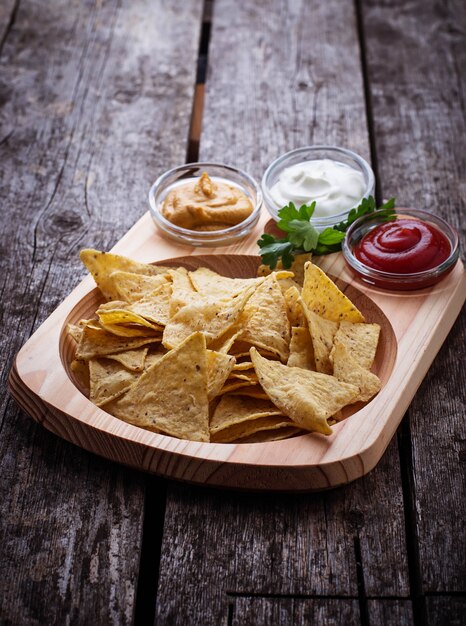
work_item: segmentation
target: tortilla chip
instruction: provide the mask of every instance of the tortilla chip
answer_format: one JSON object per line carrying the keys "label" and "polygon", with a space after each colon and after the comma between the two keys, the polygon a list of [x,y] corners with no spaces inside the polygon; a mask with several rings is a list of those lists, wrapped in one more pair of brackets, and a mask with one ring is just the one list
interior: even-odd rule
{"label": "tortilla chip", "polygon": [[220,299],[236,295],[248,287],[256,287],[264,280],[260,278],[247,278],[245,279],[225,277],[207,268],[201,267],[193,272],[189,272],[189,276],[194,287],[201,295],[205,294]]}
{"label": "tortilla chip", "polygon": [[154,341],[154,337],[137,337],[133,338],[125,337],[121,337],[108,333],[102,329],[97,329],[89,326],[85,326],[76,350],[76,358],[88,360],[92,358],[116,354],[137,348],[148,344]]}
{"label": "tortilla chip", "polygon": [[307,434],[307,432],[295,426],[286,426],[283,424],[276,428],[269,430],[261,430],[251,435],[243,437],[237,440],[236,443],[259,443],[272,442],[282,440],[300,435]]}
{"label": "tortilla chip", "polygon": [[333,368],[330,358],[330,354],[333,347],[333,340],[338,328],[338,323],[323,318],[308,309],[304,302],[301,301],[307,318],[309,329],[314,351],[315,367],[316,371],[327,374],[332,374]]}
{"label": "tortilla chip", "polygon": [[225,383],[235,363],[235,358],[226,354],[209,350],[207,350],[207,369],[208,399],[210,401],[217,396]]}
{"label": "tortilla chip", "polygon": [[[312,257],[311,253],[302,253],[304,254],[294,255],[292,266],[289,271],[293,273],[295,282],[300,286],[304,285],[303,284],[304,278],[304,269],[305,263],[311,261]],[[267,276],[271,274],[272,270],[268,266],[264,265],[260,265],[257,272],[257,276]],[[278,261],[275,271],[283,269],[283,265],[281,261]]]}
{"label": "tortilla chip", "polygon": [[286,305],[287,316],[291,326],[298,327],[302,327],[307,326],[306,317],[300,299],[300,291],[295,287],[291,287],[284,293],[284,297]]}
{"label": "tortilla chip", "polygon": [[90,385],[90,400],[97,406],[101,406],[119,397],[127,391],[138,378],[140,374],[135,372],[131,372],[118,362],[106,359],[89,359]]}
{"label": "tortilla chip", "polygon": [[347,321],[360,323],[365,321],[363,315],[341,291],[329,277],[317,266],[311,263],[305,263],[305,277],[301,296],[310,311],[312,311],[323,318],[334,322]]}
{"label": "tortilla chip", "polygon": [[183,267],[176,268],[172,268],[169,272],[172,280],[172,293],[169,308],[169,318],[173,317],[181,308],[199,299],[199,294],[195,290],[193,285],[190,279],[188,271]]}
{"label": "tortilla chip", "polygon": [[104,324],[100,323],[99,327],[108,333],[119,337],[134,338],[147,338],[154,342],[160,342],[162,338],[161,328],[160,330],[155,328],[147,327],[137,324]]}
{"label": "tortilla chip", "polygon": [[313,344],[308,327],[293,327],[290,342],[290,352],[287,365],[291,367],[299,367],[310,370],[315,371],[316,369]]}
{"label": "tortilla chip", "polygon": [[277,407],[297,425],[307,430],[328,435],[333,433],[326,420],[344,406],[354,401],[359,391],[356,386],[342,382],[331,376],[294,367],[289,367],[278,362],[269,361],[259,355],[256,349],[251,347],[251,359],[258,375],[260,384],[271,400]]}
{"label": "tortilla chip", "polygon": [[[355,361],[364,369],[369,370],[372,366],[376,354],[380,331],[380,326],[377,324],[362,324],[346,322],[341,322],[338,331],[335,336],[334,340],[343,343],[347,348],[348,352]],[[332,360],[332,353],[330,357]]]}
{"label": "tortilla chip", "polygon": [[85,249],[80,252],[80,256],[81,260],[93,277],[97,285],[106,299],[110,300],[112,299],[117,300],[119,296],[118,291],[115,289],[111,275],[114,271],[121,271],[152,276],[165,273],[167,268],[158,267],[153,265],[140,263],[119,255],[99,251],[91,249]]}
{"label": "tortilla chip", "polygon": [[265,400],[269,400],[268,396],[262,388],[256,383],[255,385],[245,384],[245,385],[229,391],[228,392],[230,396],[236,396],[238,395],[246,397]]}
{"label": "tortilla chip", "polygon": [[232,380],[228,379],[220,390],[217,394],[217,396],[231,393],[243,388],[248,388],[255,386],[257,387],[257,383],[253,384],[249,381],[234,379]]}
{"label": "tortilla chip", "polygon": [[128,310],[150,322],[160,329],[168,323],[170,316],[170,308],[172,289],[170,283],[165,283],[153,291],[147,294],[129,306]]}
{"label": "tortilla chip", "polygon": [[108,406],[107,410],[117,417],[142,428],[180,438],[204,442],[209,441],[209,411],[207,391],[207,359],[205,339],[202,333],[196,332],[191,335],[176,348],[172,350],[146,370],[126,394]]}
{"label": "tortilla chip", "polygon": [[335,338],[333,352],[333,358],[334,376],[340,380],[351,384],[357,386],[359,391],[357,400],[363,401],[367,401],[373,397],[381,388],[381,381],[377,376],[361,366],[352,356],[347,346]]}
{"label": "tortilla chip", "polygon": [[150,368],[155,362],[159,361],[162,357],[166,355],[168,351],[159,343],[158,349],[155,351],[150,351],[147,355],[145,360],[144,369],[146,370]]}
{"label": "tortilla chip", "polygon": [[242,422],[229,427],[216,433],[211,434],[211,441],[218,443],[230,443],[250,436],[260,432],[272,430],[275,431],[278,429],[293,426],[292,421],[282,415],[274,417],[263,417],[248,421]]}
{"label": "tortilla chip", "polygon": [[209,346],[211,350],[224,353],[229,353],[237,337],[241,334],[242,330],[235,325],[234,325],[224,333],[217,339],[211,341]]}
{"label": "tortilla chip", "polygon": [[[241,341],[236,339],[233,345],[230,349],[230,353],[234,355],[237,360],[242,357],[246,357],[249,358],[250,356],[249,352],[251,347],[251,342]],[[268,350],[260,346],[254,346],[257,348],[261,355],[271,359],[279,359],[279,355]]]}
{"label": "tortilla chip", "polygon": [[268,400],[259,400],[237,396],[224,395],[220,401],[212,417],[210,428],[212,441],[223,442],[233,441],[241,437],[248,436],[260,430],[276,428],[284,423],[290,426],[290,420],[281,415],[279,410]]}
{"label": "tortilla chip", "polygon": [[89,393],[90,384],[89,367],[87,361],[79,360],[75,359],[71,362],[70,367],[77,379],[79,384],[84,392]]}
{"label": "tortilla chip", "polygon": [[254,400],[250,398],[245,398],[241,396],[234,396],[224,395],[217,406],[211,420],[210,427],[211,433],[215,433],[221,430],[244,421],[257,419],[257,418],[275,415],[281,415],[281,411],[268,400]]}
{"label": "tortilla chip", "polygon": [[75,342],[78,343],[81,337],[83,330],[82,326],[77,326],[79,325],[69,323],[67,326],[67,330],[68,334],[72,337]]}
{"label": "tortilla chip", "polygon": [[201,331],[206,338],[208,347],[234,326],[242,311],[247,301],[252,296],[252,288],[247,288],[235,296],[221,300],[199,299],[179,309],[166,326],[163,335],[163,344],[169,348],[177,346],[188,336],[196,331]]}
{"label": "tortilla chip", "polygon": [[140,326],[157,331],[161,330],[160,326],[146,319],[132,310],[131,305],[121,301],[112,301],[104,304],[99,307],[96,312],[100,322],[104,326],[113,328],[116,325],[129,326],[134,329],[135,326]]}
{"label": "tortilla chip", "polygon": [[251,361],[246,361],[239,363],[235,363],[234,367],[233,368],[234,371],[242,371],[246,370],[253,369],[253,365]]}
{"label": "tortilla chip", "polygon": [[248,381],[251,384],[257,384],[258,382],[257,376],[253,368],[252,370],[247,370],[235,372],[235,371],[231,372],[229,379],[231,382],[235,379]]}
{"label": "tortilla chip", "polygon": [[286,309],[286,303],[274,273],[259,285],[245,306],[239,322],[243,329],[237,340],[264,349],[276,355],[283,361],[287,360],[289,352],[290,330]]}
{"label": "tortilla chip", "polygon": [[171,285],[171,278],[169,274],[161,274],[150,276],[122,271],[115,271],[108,277],[108,281],[116,295],[113,299],[132,303],[138,301],[149,293],[154,291],[163,285]]}
{"label": "tortilla chip", "polygon": [[146,356],[148,352],[148,347],[144,347],[138,349],[125,351],[120,353],[106,355],[106,359],[117,361],[127,369],[136,372],[141,372],[144,368]]}

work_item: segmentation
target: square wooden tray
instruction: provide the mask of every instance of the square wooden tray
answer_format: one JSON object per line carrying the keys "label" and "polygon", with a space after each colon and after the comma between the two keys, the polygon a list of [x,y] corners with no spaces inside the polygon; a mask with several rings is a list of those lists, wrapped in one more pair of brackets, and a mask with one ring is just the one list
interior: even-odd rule
{"label": "square wooden tray", "polygon": [[[434,287],[414,292],[389,292],[371,288],[353,277],[346,267],[341,253],[318,258],[319,265],[336,280],[370,321],[376,321],[383,327],[374,369],[382,379],[383,387],[371,402],[356,406],[343,421],[335,425],[331,437],[309,434],[278,442],[251,444],[221,444],[190,442],[152,433],[121,421],[95,406],[78,390],[69,367],[72,348],[66,334],[66,324],[87,315],[95,310],[99,296],[91,276],[86,277],[40,327],[19,352],[10,373],[9,384],[11,393],[21,407],[37,421],[57,435],[103,457],[146,471],[180,480],[227,488],[279,491],[310,491],[331,488],[347,483],[369,472],[380,459],[420,384],[461,309],[466,296],[466,280],[463,266],[460,260],[450,275]],[[255,233],[235,248],[212,250],[215,256],[206,256],[205,250],[191,249],[163,239],[155,229],[150,216],[146,213],[112,250],[140,261],[157,261],[182,256],[180,263],[193,268],[204,265],[226,275],[253,276],[257,263],[257,250]],[[256,230],[261,233],[266,221],[263,217]]]}

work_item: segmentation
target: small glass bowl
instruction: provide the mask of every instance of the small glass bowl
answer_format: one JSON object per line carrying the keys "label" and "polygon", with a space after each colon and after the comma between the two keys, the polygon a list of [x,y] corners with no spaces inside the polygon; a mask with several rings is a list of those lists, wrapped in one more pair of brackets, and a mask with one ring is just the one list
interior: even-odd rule
{"label": "small glass bowl", "polygon": [[[171,169],[159,177],[152,186],[149,193],[149,201],[152,218],[159,229],[168,237],[191,246],[224,246],[232,244],[248,235],[252,230],[259,219],[262,202],[262,194],[258,184],[250,175],[240,169],[222,164],[202,162],[187,164]],[[204,171],[214,180],[220,180],[237,187],[250,198],[253,208],[252,213],[244,220],[238,224],[224,229],[212,231],[196,231],[175,225],[163,216],[160,210],[167,193],[177,186],[199,179]]]}
{"label": "small glass bowl", "polygon": [[278,212],[283,206],[278,205],[272,197],[270,191],[279,178],[281,173],[288,167],[307,161],[326,159],[345,164],[362,173],[365,185],[364,193],[355,205],[349,206],[347,210],[331,216],[319,217],[312,217],[311,222],[319,231],[345,220],[350,210],[359,204],[362,199],[374,194],[375,186],[375,179],[373,171],[368,163],[356,153],[347,149],[334,146],[317,145],[299,148],[284,154],[270,164],[262,177],[262,188],[265,206],[274,220],[279,221]]}
{"label": "small glass bowl", "polygon": [[356,273],[361,280],[372,285],[385,289],[406,291],[420,289],[434,285],[452,271],[459,256],[459,245],[457,233],[445,220],[427,211],[416,209],[399,208],[395,210],[396,218],[409,217],[417,219],[437,229],[446,237],[450,244],[451,250],[449,257],[436,267],[420,272],[403,274],[381,271],[370,267],[361,262],[354,254],[355,247],[368,232],[386,221],[387,210],[376,211],[358,218],[349,228],[342,244],[342,251],[346,262],[352,271]]}

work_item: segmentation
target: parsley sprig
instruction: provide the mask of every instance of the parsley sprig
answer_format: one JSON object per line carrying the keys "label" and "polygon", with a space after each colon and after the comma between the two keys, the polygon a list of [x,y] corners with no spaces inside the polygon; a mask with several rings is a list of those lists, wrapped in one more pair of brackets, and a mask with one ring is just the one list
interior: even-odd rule
{"label": "parsley sprig", "polygon": [[328,254],[341,249],[341,243],[345,236],[345,232],[354,221],[365,214],[384,209],[386,213],[385,217],[386,221],[393,220],[395,201],[393,197],[377,209],[374,197],[370,196],[363,199],[358,207],[351,210],[346,220],[319,232],[310,222],[316,207],[315,201],[308,205],[302,205],[298,210],[292,202],[279,210],[277,227],[287,235],[282,238],[278,238],[265,232],[257,242],[260,248],[260,253],[263,263],[273,270],[281,258],[283,268],[290,268],[293,262],[293,255],[305,252],[311,252],[316,255]]}

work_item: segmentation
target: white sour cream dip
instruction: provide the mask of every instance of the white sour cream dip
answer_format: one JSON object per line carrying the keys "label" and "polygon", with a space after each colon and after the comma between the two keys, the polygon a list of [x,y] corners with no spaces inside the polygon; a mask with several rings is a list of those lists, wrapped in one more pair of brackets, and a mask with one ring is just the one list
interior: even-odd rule
{"label": "white sour cream dip", "polygon": [[328,159],[319,159],[299,163],[284,169],[277,181],[270,189],[270,195],[280,208],[292,202],[298,207],[316,200],[316,208],[313,217],[321,217],[332,216],[357,206],[364,196],[365,184],[363,174],[346,164]]}

